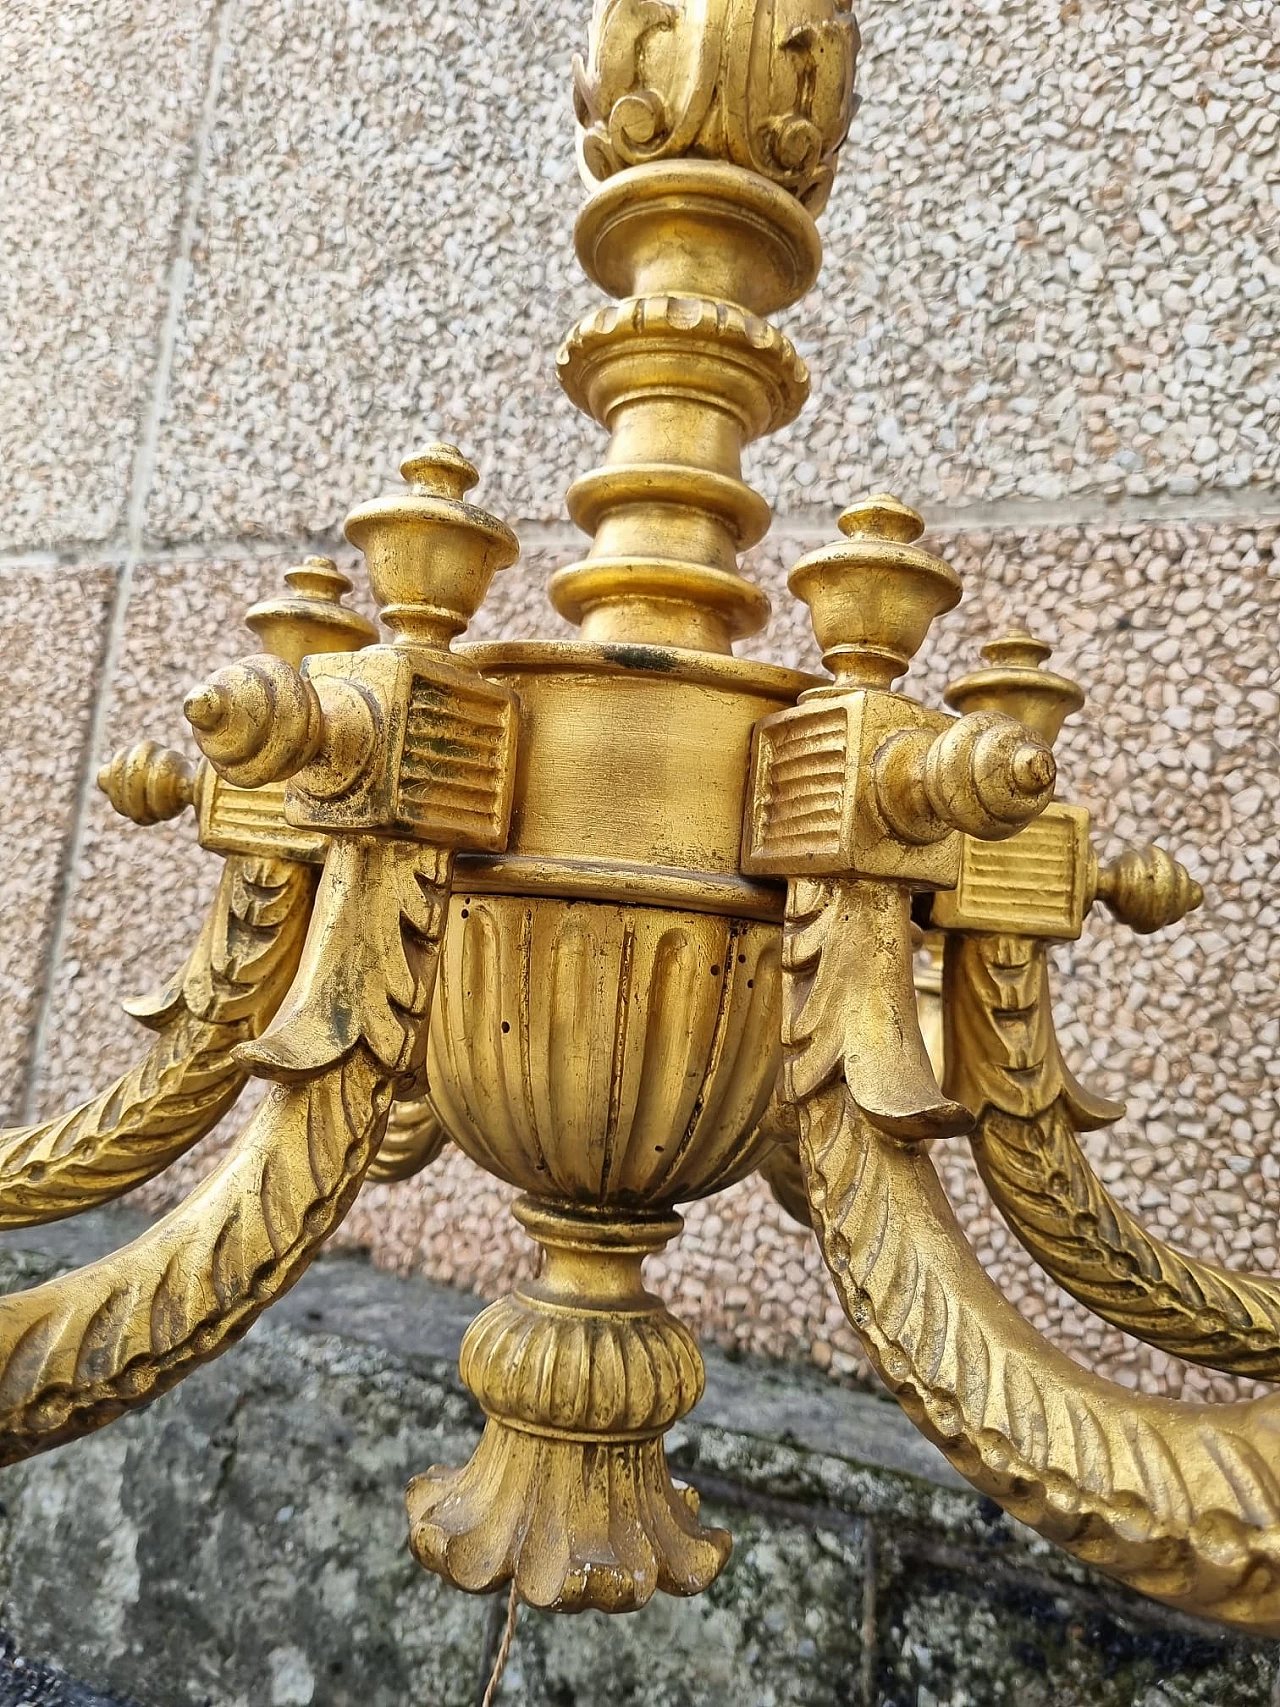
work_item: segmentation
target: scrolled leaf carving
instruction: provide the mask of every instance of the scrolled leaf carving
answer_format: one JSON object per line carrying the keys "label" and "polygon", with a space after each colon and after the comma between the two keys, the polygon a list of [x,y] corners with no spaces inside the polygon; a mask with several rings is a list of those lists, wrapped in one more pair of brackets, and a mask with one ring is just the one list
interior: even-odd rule
{"label": "scrolled leaf carving", "polygon": [[846,134],[855,105],[852,84],[860,38],[847,0],[596,0],[587,59],[574,59],[574,81],[582,166],[588,180],[603,180],[624,168],[662,159],[699,158],[723,160],[758,173],[790,190],[814,215],[825,205],[834,175],[836,153]]}
{"label": "scrolled leaf carving", "polygon": [[[1050,1346],[999,1293],[968,1246],[925,1148],[891,1136],[863,1109],[842,1077],[809,1079],[812,1088],[796,1100],[813,1222],[843,1307],[878,1370],[907,1413],[976,1487],[1063,1548],[1155,1599],[1268,1636],[1280,1634],[1280,1399],[1205,1408],[1137,1394],[1092,1375]],[[849,952],[848,882],[824,884],[814,906],[789,926],[784,948],[784,982],[794,1033],[808,1049],[805,1013],[816,958]]]}
{"label": "scrolled leaf carving", "polygon": [[1238,1273],[1189,1257],[1152,1234],[1101,1184],[1079,1142],[1079,1133],[1117,1118],[1122,1110],[1093,1097],[1073,1081],[1062,1063],[1053,1029],[1046,943],[1016,937],[955,935],[948,940],[946,970],[948,1087],[979,1114],[970,1144],[981,1175],[997,1207],[1025,1248],[1064,1290],[1113,1325],[1168,1353],[1224,1372],[1280,1381],[1280,1284],[1269,1278]]}
{"label": "scrolled leaf carving", "polygon": [[382,1144],[368,1171],[367,1178],[369,1184],[399,1183],[417,1175],[437,1160],[448,1141],[448,1134],[429,1099],[396,1101],[392,1106]]}
{"label": "scrolled leaf carving", "polygon": [[[97,1429],[122,1412],[149,1402],[242,1336],[267,1306],[296,1281],[350,1206],[383,1133],[392,1095],[411,1078],[432,993],[451,856],[409,844],[352,837],[331,847],[279,1047],[264,1040],[256,1066],[277,1080],[226,1157],[184,1203],[123,1250],[44,1285],[0,1299],[0,1463],[11,1462]],[[363,984],[359,993],[328,960],[366,930],[388,955],[382,978],[362,960],[348,969]],[[335,991],[344,991],[352,1004],[336,1029],[325,1006]]]}
{"label": "scrolled leaf carving", "polygon": [[314,894],[315,868],[284,860],[235,856],[225,864],[214,902],[186,965],[163,991],[128,1006],[131,1012],[159,1033],[145,1057],[97,1097],[49,1121],[0,1133],[0,1229],[32,1225],[72,1215],[114,1199],[163,1170],[211,1130],[233,1104],[248,1075],[233,1051],[259,1034],[272,1017],[297,968]]}

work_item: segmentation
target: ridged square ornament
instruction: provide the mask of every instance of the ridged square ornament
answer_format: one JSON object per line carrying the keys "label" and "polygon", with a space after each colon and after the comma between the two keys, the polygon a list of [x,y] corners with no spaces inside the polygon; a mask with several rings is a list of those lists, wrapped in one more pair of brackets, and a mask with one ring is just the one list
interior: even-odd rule
{"label": "ridged square ornament", "polygon": [[872,761],[887,739],[908,729],[932,736],[944,734],[955,720],[899,695],[877,690],[859,690],[839,695],[816,694],[808,702],[766,718],[756,727],[752,755],[752,784],[744,831],[743,870],[753,875],[858,876],[908,882],[925,889],[949,888],[958,877],[961,836],[951,833],[929,844],[910,845],[890,828],[877,804]]}
{"label": "ridged square ornament", "polygon": [[196,796],[201,845],[208,850],[228,855],[287,858],[322,864],[327,839],[317,831],[296,826],[285,817],[285,783],[269,783],[257,788],[243,788],[228,782],[210,768],[204,772]]}
{"label": "ridged square ornament", "polygon": [[957,888],[936,896],[932,910],[933,925],[945,931],[1010,932],[1037,939],[1065,941],[1078,939],[1089,906],[1090,814],[1082,808],[1055,802],[1016,836],[1002,842],[984,842],[964,837]]}
{"label": "ridged square ornament", "polygon": [[309,659],[306,673],[313,684],[332,676],[361,694],[370,705],[379,733],[375,754],[353,787],[334,796],[322,791],[311,771],[304,770],[289,784],[285,815],[297,828],[382,833],[464,849],[499,850],[505,845],[511,814],[516,733],[516,698],[511,691],[424,649],[383,646],[345,657]]}

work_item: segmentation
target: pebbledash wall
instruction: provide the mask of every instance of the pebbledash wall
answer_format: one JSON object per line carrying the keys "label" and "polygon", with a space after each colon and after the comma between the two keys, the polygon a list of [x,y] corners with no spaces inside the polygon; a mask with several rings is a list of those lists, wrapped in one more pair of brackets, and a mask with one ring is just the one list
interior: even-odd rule
{"label": "pebbledash wall", "polygon": [[[454,438],[483,469],[480,500],[513,522],[526,550],[475,626],[483,636],[562,632],[540,593],[547,572],[579,549],[561,494],[599,453],[599,435],[558,394],[551,361],[560,336],[597,299],[572,262],[575,179],[568,59],[584,36],[588,0],[387,0],[27,0],[0,21],[0,799],[0,1114],[13,1121],[90,1094],[130,1060],[140,1040],[117,1006],[182,956],[216,878],[187,825],[143,831],[116,821],[91,783],[98,759],[143,734],[184,745],[183,690],[249,644],[239,617],[304,552],[341,547],[345,508],[393,485],[398,458],[422,438]],[[1280,663],[1280,13],[1270,0],[1216,0],[1176,7],[1139,0],[865,0],[860,110],[823,228],[828,260],[820,285],[785,322],[816,375],[811,408],[750,466],[777,509],[776,531],[751,568],[776,598],[762,653],[793,664],[816,661],[783,579],[790,560],[831,533],[842,501],[886,485],[922,510],[969,589],[962,609],[940,626],[912,684],[933,696],[1010,616],[1031,620],[1090,695],[1061,747],[1065,788],[1092,808],[1110,843],[1160,837],[1206,885],[1207,905],[1184,928],[1141,942],[1099,920],[1058,957],[1061,1024],[1074,1066],[1130,1108],[1124,1124],[1091,1140],[1104,1178],[1165,1235],[1227,1264],[1280,1272]],[[685,1238],[652,1272],[684,1317],[707,1336],[848,1374],[863,1368],[810,1242],[754,1181],[689,1211]],[[526,1259],[500,1189],[454,1152],[412,1184],[366,1191],[347,1227],[385,1263],[491,1293]],[[1004,1289],[1055,1341],[1124,1382],[1216,1397],[1240,1390],[1100,1329],[1022,1258],[957,1147],[945,1170],[967,1232]],[[149,1189],[152,1206],[172,1201],[209,1164],[210,1144]]]}

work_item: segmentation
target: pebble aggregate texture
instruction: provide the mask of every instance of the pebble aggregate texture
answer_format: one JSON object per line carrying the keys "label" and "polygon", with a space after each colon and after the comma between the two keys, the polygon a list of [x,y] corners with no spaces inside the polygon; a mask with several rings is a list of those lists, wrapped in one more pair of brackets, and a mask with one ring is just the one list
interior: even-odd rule
{"label": "pebble aggregate texture", "polygon": [[[0,744],[0,988],[11,1016],[0,1042],[4,1109],[51,1111],[98,1088],[141,1047],[116,1006],[184,955],[217,875],[186,827],[122,828],[90,784],[99,759],[142,734],[183,745],[182,689],[246,645],[239,615],[305,550],[336,545],[345,508],[388,487],[402,452],[423,438],[454,437],[482,468],[481,500],[511,520],[527,546],[475,626],[483,636],[562,632],[539,587],[576,550],[562,492],[600,453],[600,434],[557,391],[551,355],[573,320],[599,300],[571,258],[575,182],[567,57],[583,39],[587,0],[394,5],[274,0],[29,0],[0,29],[0,473],[0,601],[9,715]],[[1130,1107],[1125,1123],[1088,1141],[1105,1180],[1162,1234],[1215,1261],[1280,1274],[1280,888],[1280,12],[1266,0],[1179,7],[1052,0],[866,0],[860,109],[823,228],[828,260],[821,284],[784,322],[815,374],[815,400],[795,426],[751,455],[750,473],[779,509],[774,536],[747,567],[774,595],[776,616],[756,651],[793,665],[816,663],[806,621],[785,590],[786,565],[833,532],[837,504],[887,485],[930,514],[933,541],[966,577],[967,602],[939,626],[911,681],[933,696],[1012,615],[1034,622],[1091,696],[1060,748],[1067,791],[1095,810],[1105,847],[1160,838],[1206,883],[1207,904],[1185,927],[1141,941],[1097,918],[1057,960],[1061,1031],[1074,1067]],[[809,1241],[754,1181],[690,1211],[684,1240],[649,1267],[654,1282],[701,1335],[851,1377],[867,1372]],[[453,1151],[419,1181],[366,1191],[345,1231],[385,1264],[493,1295],[529,1260],[500,1188]],[[1188,1396],[1229,1397],[1242,1386],[1174,1363],[1100,1326],[1034,1270],[988,1204],[961,1147],[943,1165],[966,1232],[1005,1291],[1055,1342],[1126,1383]],[[150,1206],[173,1201],[205,1168],[224,1131],[146,1193]]]}

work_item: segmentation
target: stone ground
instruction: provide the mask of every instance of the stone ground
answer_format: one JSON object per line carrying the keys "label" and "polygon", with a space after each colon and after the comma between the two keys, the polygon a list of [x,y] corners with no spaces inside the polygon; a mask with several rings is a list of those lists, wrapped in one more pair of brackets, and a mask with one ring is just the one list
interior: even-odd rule
{"label": "stone ground", "polygon": [[129,1707],[129,1705],[78,1684],[53,1668],[26,1659],[18,1653],[11,1637],[0,1634],[0,1707]]}
{"label": "stone ground", "polygon": [[[404,1544],[401,1490],[411,1472],[465,1455],[477,1436],[477,1415],[452,1366],[474,1299],[341,1256],[324,1259],[241,1345],[148,1409],[93,1437],[9,1470],[0,1491],[0,1707],[478,1707],[501,1629],[505,1598],[473,1599],[445,1590],[412,1563]],[[707,1514],[733,1529],[736,1550],[720,1582],[691,1603],[660,1598],[631,1618],[558,1618],[522,1609],[500,1707],[1045,1707],[1272,1707],[1280,1698],[1280,1645],[1248,1642],[1155,1608],[1058,1555],[968,1490],[886,1399],[799,1369],[709,1352],[707,1399],[672,1441],[677,1470],[702,1489]],[[24,1286],[116,1239],[134,1223],[102,1215],[85,1227],[8,1235],[0,1249],[0,1283]]]}

